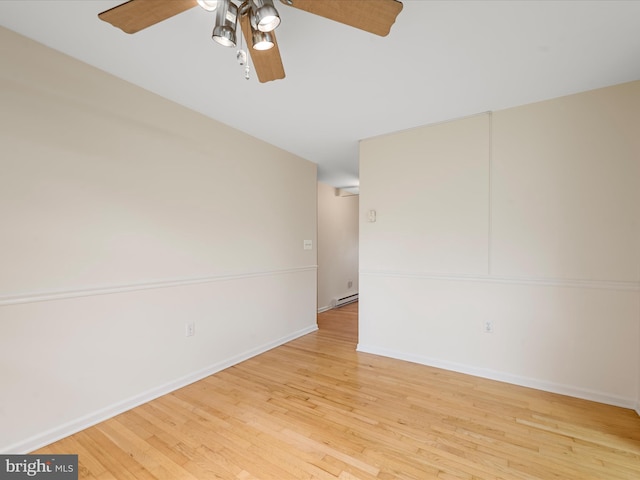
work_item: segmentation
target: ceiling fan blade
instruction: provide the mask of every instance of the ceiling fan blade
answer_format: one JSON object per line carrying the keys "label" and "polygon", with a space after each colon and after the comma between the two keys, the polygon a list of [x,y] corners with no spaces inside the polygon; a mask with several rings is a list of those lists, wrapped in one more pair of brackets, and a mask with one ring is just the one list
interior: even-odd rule
{"label": "ceiling fan blade", "polygon": [[97,16],[103,21],[107,22],[129,34],[135,33],[139,31],[185,11],[197,5],[197,0],[131,0],[101,13]]}
{"label": "ceiling fan blade", "polygon": [[249,15],[241,15],[240,19],[242,32],[244,36],[246,45],[252,59],[254,69],[257,73],[258,79],[261,83],[285,78],[285,73],[274,31],[270,32],[273,38],[274,46],[267,50],[256,50],[251,48],[252,44],[251,29]]}
{"label": "ceiling fan blade", "polygon": [[404,6],[400,1],[392,0],[280,0],[285,4],[304,11],[381,36],[387,36],[398,15]]}

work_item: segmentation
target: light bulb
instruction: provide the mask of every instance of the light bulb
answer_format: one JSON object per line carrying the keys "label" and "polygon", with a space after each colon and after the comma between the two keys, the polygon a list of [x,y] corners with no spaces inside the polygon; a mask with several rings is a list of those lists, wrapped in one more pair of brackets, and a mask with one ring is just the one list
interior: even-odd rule
{"label": "light bulb", "polygon": [[199,5],[204,9],[207,11],[212,12],[216,10],[218,4],[217,0],[197,0],[198,5]]}

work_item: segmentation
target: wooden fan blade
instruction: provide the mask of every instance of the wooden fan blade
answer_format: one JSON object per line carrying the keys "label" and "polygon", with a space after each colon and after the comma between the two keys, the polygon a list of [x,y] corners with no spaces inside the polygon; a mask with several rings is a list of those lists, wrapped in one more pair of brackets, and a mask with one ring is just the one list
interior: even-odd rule
{"label": "wooden fan blade", "polygon": [[242,15],[240,18],[242,32],[244,36],[248,51],[250,53],[254,68],[261,83],[285,78],[285,74],[275,34],[275,32],[270,32],[273,38],[274,46],[268,50],[256,50],[252,48],[251,29],[249,15]]}
{"label": "wooden fan blade", "polygon": [[135,33],[139,31],[185,11],[197,5],[197,0],[131,0],[101,13],[97,16],[103,21],[107,22],[129,34]]}
{"label": "wooden fan blade", "polygon": [[381,36],[387,36],[398,15],[404,6],[400,1],[392,0],[280,0],[285,4],[304,11]]}

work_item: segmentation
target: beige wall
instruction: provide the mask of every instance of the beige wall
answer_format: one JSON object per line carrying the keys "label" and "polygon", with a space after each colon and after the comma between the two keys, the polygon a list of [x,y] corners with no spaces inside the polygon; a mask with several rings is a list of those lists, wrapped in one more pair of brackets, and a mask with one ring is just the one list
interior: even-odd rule
{"label": "beige wall", "polygon": [[[543,389],[630,407],[637,405],[640,371],[640,138],[640,81],[366,140],[361,143],[360,250],[360,330],[359,349]],[[377,222],[367,222],[367,212],[376,209]],[[485,322],[492,322],[494,333],[483,333]]]}
{"label": "beige wall", "polygon": [[376,223],[365,222],[361,226],[361,268],[397,273],[426,272],[434,273],[487,274],[488,260],[489,173],[490,123],[487,114],[427,128],[416,129],[389,136],[362,142],[361,147],[361,206],[365,208],[364,221],[368,210],[376,210]]}
{"label": "beige wall", "polygon": [[[213,121],[10,32],[0,28],[0,173],[0,380],[0,452],[24,452],[312,330],[316,329],[316,250],[303,250],[303,240],[316,241],[316,165]],[[195,322],[195,337],[185,337],[185,323]]]}
{"label": "beige wall", "polygon": [[335,299],[358,293],[358,218],[359,196],[341,196],[336,194],[336,189],[323,183],[318,183],[318,311],[327,310],[335,305]]}

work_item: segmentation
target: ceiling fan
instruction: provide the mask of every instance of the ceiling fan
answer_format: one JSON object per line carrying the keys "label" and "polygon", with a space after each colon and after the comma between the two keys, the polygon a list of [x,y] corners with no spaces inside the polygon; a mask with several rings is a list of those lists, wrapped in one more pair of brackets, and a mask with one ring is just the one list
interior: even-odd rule
{"label": "ceiling fan", "polygon": [[[251,46],[250,51],[255,71],[261,83],[284,78],[285,74],[274,30],[280,24],[280,18],[272,0],[244,0],[238,5],[231,0],[131,0],[101,13],[98,17],[127,33],[132,34],[151,26],[198,5],[210,12],[216,12],[216,21],[212,37],[217,42],[226,46],[236,46],[236,28],[239,23],[247,45]],[[403,6],[399,0],[280,0],[283,4],[381,36],[387,36]],[[239,53],[238,60],[244,62]]]}

